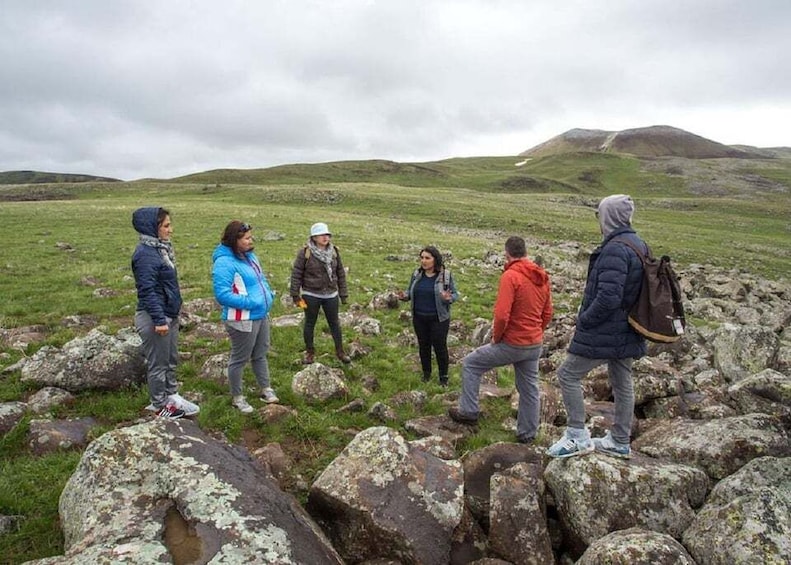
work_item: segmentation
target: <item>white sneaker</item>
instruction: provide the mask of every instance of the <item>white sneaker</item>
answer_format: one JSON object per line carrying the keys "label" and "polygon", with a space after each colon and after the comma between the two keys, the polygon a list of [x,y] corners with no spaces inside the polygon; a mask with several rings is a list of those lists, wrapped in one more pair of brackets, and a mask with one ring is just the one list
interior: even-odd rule
{"label": "white sneaker", "polygon": [[244,396],[234,396],[232,402],[233,406],[240,410],[241,412],[246,414],[254,411],[254,409],[246,400]]}
{"label": "white sneaker", "polygon": [[567,430],[562,437],[555,443],[547,449],[546,453],[549,457],[558,458],[564,458],[585,455],[594,451],[594,445],[586,430],[583,434],[584,437],[574,438],[569,436]]}
{"label": "white sneaker", "polygon": [[274,403],[278,403],[279,400],[275,393],[273,389],[268,387],[268,388],[263,389],[260,395],[260,399],[269,404]]}
{"label": "white sneaker", "polygon": [[168,397],[169,401],[176,405],[176,407],[184,411],[185,416],[191,416],[199,413],[200,409],[198,405],[191,402],[183,398],[180,394],[176,393]]}

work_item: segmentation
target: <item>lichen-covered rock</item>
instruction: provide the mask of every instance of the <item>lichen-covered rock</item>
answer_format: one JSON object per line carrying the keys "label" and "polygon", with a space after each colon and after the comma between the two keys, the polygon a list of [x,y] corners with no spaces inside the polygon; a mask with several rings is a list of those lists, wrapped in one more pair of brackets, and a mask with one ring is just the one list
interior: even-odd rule
{"label": "lichen-covered rock", "polygon": [[715,332],[715,336],[711,344],[713,350],[714,364],[728,382],[734,383],[760,371],[770,366],[770,362],[774,357],[780,341],[776,333],[766,326],[742,326],[729,323],[725,323]]}
{"label": "lichen-covered rock", "polygon": [[489,516],[489,545],[493,553],[516,565],[554,565],[555,561],[546,519],[545,486],[542,475],[543,467],[540,463],[518,463],[505,470],[492,474]]}
{"label": "lichen-covered rock", "polygon": [[411,445],[397,432],[386,427],[373,427],[360,432],[321,474],[310,488],[307,508],[322,526],[346,561],[357,562],[379,558],[395,559],[406,564],[446,565],[449,561],[452,533],[461,520],[463,508],[463,471],[459,461],[445,461]]}
{"label": "lichen-covered rock", "polygon": [[703,504],[709,482],[705,472],[695,467],[657,460],[633,453],[633,459],[625,460],[597,454],[567,459],[554,459],[546,466],[544,477],[554,497],[566,537],[564,541],[570,553],[578,558],[591,543],[611,532],[635,527],[639,527],[679,538],[695,517],[695,509]]}
{"label": "lichen-covered rock", "polygon": [[24,416],[26,409],[26,403],[13,401],[15,402],[6,402],[0,403],[0,434],[5,434],[15,427],[18,422],[21,421]]}
{"label": "lichen-covered rock", "polygon": [[732,475],[722,480],[715,486],[705,504],[683,536],[684,545],[698,562],[714,565],[744,565],[756,563],[778,565],[791,563],[791,458],[761,457],[753,460]]}
{"label": "lichen-covered rock", "polygon": [[575,565],[600,565],[605,563],[609,565],[696,565],[696,563],[683,546],[671,536],[664,534],[640,528],[631,528],[611,533],[593,542]]}
{"label": "lichen-covered rock", "polygon": [[56,387],[45,387],[32,395],[28,399],[28,410],[35,414],[41,414],[49,410],[54,407],[60,406],[69,403],[73,401],[75,397],[67,391]]}
{"label": "lichen-covered rock", "polygon": [[37,455],[76,448],[83,448],[88,444],[90,431],[99,423],[94,419],[87,417],[64,420],[34,420],[30,421],[29,439],[28,443],[32,452]]}
{"label": "lichen-covered rock", "polygon": [[791,456],[791,443],[788,435],[776,417],[763,414],[749,414],[740,416],[705,421],[697,420],[672,420],[655,426],[634,441],[632,447],[651,456],[666,458],[701,467],[714,479],[721,479],[733,473],[754,458],[765,455],[780,456]]}
{"label": "lichen-covered rock", "polygon": [[129,328],[121,331],[115,336],[106,335],[98,329],[93,330],[83,337],[75,339],[65,344],[62,349],[46,346],[37,351],[21,369],[21,381],[44,386],[52,386],[75,392],[91,389],[106,390],[116,390],[143,383],[145,379],[145,369],[140,338],[133,329]]}
{"label": "lichen-covered rock", "polygon": [[88,563],[133,563],[142,565],[173,560],[166,523],[168,512],[178,511],[193,533],[194,547],[178,549],[194,556],[191,562],[212,563],[342,563],[317,526],[292,497],[282,492],[264,470],[243,450],[217,442],[205,434],[192,421],[156,419],[147,423],[108,432],[90,444],[62,493],[59,508],[65,541],[66,556],[39,561],[38,564],[82,565]]}
{"label": "lichen-covered rock", "polygon": [[342,377],[344,372],[337,369],[333,369],[320,363],[313,363],[301,371],[295,374],[292,380],[292,391],[309,401],[322,402],[330,399],[345,398],[348,394],[348,388]]}
{"label": "lichen-covered rock", "polygon": [[496,443],[470,453],[463,458],[465,499],[474,517],[486,528],[488,527],[489,509],[491,493],[491,479],[493,474],[504,471],[519,463],[528,463],[534,465],[543,465],[543,456],[537,448],[527,445],[515,443]]}

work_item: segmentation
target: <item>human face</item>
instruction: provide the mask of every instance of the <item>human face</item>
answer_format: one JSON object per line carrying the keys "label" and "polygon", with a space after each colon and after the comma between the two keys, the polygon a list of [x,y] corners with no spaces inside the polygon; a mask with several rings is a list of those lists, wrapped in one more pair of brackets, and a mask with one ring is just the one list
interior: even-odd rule
{"label": "human face", "polygon": [[167,241],[171,238],[173,231],[171,220],[169,215],[167,215],[159,226],[158,229],[158,237],[160,240]]}
{"label": "human face", "polygon": [[317,246],[323,249],[323,248],[327,247],[329,243],[331,238],[331,234],[323,234],[321,235],[313,236],[313,239]]}
{"label": "human face", "polygon": [[237,241],[237,248],[240,253],[245,253],[253,250],[254,246],[254,238],[251,229],[242,233],[240,238]]}
{"label": "human face", "polygon": [[430,273],[435,271],[435,260],[432,254],[426,251],[422,251],[419,257],[421,266],[424,271]]}

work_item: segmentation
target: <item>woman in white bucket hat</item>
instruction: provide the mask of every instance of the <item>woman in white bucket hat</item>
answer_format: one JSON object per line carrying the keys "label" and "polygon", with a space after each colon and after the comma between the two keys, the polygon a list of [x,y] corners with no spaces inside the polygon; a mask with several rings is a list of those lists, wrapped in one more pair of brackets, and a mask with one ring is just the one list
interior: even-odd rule
{"label": "woman in white bucket hat", "polygon": [[305,308],[305,317],[303,331],[305,346],[304,364],[312,364],[315,358],[314,331],[320,309],[323,309],[333,338],[337,358],[344,363],[350,363],[351,359],[344,350],[339,315],[339,302],[346,305],[348,294],[345,271],[337,248],[331,241],[331,233],[326,223],[319,222],[312,225],[307,243],[298,252],[291,271],[290,294],[295,305]]}

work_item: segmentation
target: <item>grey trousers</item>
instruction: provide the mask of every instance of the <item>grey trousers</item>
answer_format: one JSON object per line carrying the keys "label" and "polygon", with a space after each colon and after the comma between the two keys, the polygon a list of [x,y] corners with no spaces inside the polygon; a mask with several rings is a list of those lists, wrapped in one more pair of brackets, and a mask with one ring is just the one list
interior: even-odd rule
{"label": "grey trousers", "polygon": [[176,368],[179,360],[178,351],[179,322],[177,318],[168,321],[169,329],[167,335],[159,335],[154,330],[154,324],[149,314],[144,311],[136,311],[135,316],[135,327],[142,340],[142,347],[147,369],[147,379],[150,402],[157,410],[167,403],[167,397],[177,392]]}
{"label": "grey trousers", "polygon": [[268,361],[266,357],[270,347],[270,330],[269,317],[252,321],[252,331],[248,332],[237,330],[226,323],[226,327],[231,343],[231,349],[228,367],[228,377],[232,396],[242,395],[242,383],[243,369],[249,360],[258,385],[262,389],[270,387],[270,379]]}
{"label": "grey trousers", "polygon": [[542,350],[541,344],[525,347],[515,346],[504,343],[490,343],[474,350],[462,360],[462,389],[459,405],[460,412],[477,415],[479,412],[479,395],[480,383],[483,373],[493,368],[512,364],[514,368],[516,387],[519,393],[519,405],[517,419],[517,436],[524,436],[528,438],[534,438],[538,429],[540,416],[540,401],[538,383],[538,372],[539,360]]}
{"label": "grey trousers", "polygon": [[584,429],[585,415],[585,409],[581,383],[581,379],[591,370],[606,363],[608,367],[608,374],[613,393],[615,405],[614,422],[611,434],[614,440],[620,443],[630,444],[631,426],[634,409],[634,394],[631,368],[633,363],[633,358],[617,359],[592,359],[569,353],[557,373],[567,414],[567,427],[577,429]]}

